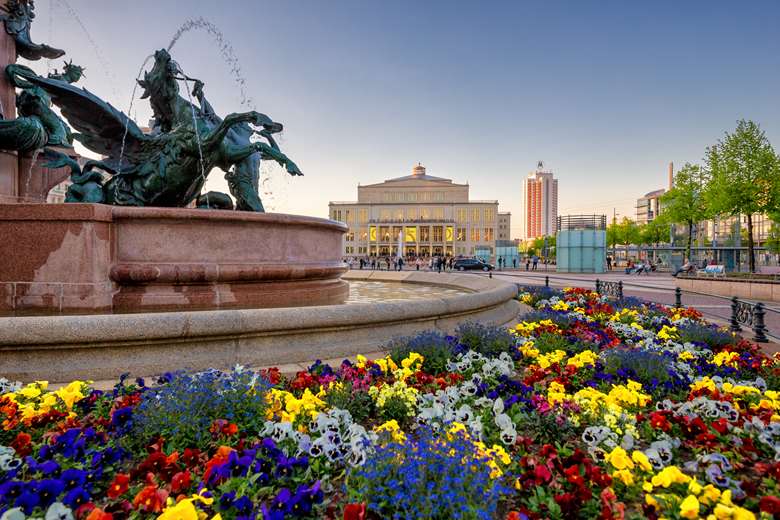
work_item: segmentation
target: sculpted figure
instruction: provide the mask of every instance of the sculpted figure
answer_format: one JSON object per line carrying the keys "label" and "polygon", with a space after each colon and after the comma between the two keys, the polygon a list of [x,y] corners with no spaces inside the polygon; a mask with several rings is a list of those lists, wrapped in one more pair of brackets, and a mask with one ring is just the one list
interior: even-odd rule
{"label": "sculpted figure", "polygon": [[84,76],[84,68],[73,64],[72,61],[64,62],[63,73],[59,73],[55,68],[54,73],[50,73],[46,76],[50,79],[54,79],[66,82],[71,84],[79,81]]}
{"label": "sculpted figure", "polygon": [[33,61],[39,60],[42,58],[55,59],[64,55],[66,51],[43,44],[37,44],[31,41],[30,28],[35,17],[34,8],[34,0],[8,0],[5,6],[0,8],[0,20],[5,21],[5,31],[15,39],[17,56]]}
{"label": "sculpted figure", "polygon": [[[210,171],[216,167],[226,172],[238,209],[264,211],[257,192],[260,159],[270,159],[279,163],[292,175],[302,175],[296,164],[281,152],[271,135],[282,130],[282,125],[257,112],[232,113],[220,118],[202,94],[202,83],[195,86],[200,108],[179,96],[179,80],[188,80],[166,50],[156,51],[154,66],[138,84],[144,89],[142,98],[149,98],[153,111],[155,132],[146,134],[127,116],[85,89],[81,89],[59,79],[44,78],[24,67],[12,65],[5,70],[17,85],[29,84],[38,87],[47,93],[76,132],[73,136],[90,150],[105,157],[102,161],[94,161],[91,168],[100,168],[112,176],[102,187],[104,203],[119,205],[185,207],[199,196]],[[254,135],[264,138],[267,142],[249,140]]]}

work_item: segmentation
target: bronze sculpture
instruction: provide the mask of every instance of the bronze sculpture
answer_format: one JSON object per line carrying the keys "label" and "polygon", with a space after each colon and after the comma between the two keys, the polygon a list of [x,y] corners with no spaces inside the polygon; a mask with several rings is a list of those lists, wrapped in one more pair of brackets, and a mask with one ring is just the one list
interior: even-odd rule
{"label": "bronze sculpture", "polygon": [[31,41],[30,29],[32,22],[35,17],[34,8],[34,0],[8,0],[5,6],[0,8],[0,20],[4,20],[6,32],[14,38],[16,45],[16,51],[17,55],[29,60],[34,61],[44,58],[53,59],[63,56],[66,51],[43,44],[37,44]]}
{"label": "bronze sculpture", "polygon": [[13,64],[7,67],[6,72],[10,81],[14,86],[23,89],[17,96],[16,103],[18,111],[18,118],[11,120],[0,120],[0,149],[9,149],[21,152],[33,152],[49,146],[71,147],[73,138],[67,125],[51,108],[51,100],[45,90],[26,81],[16,73],[35,74],[27,66]]}
{"label": "bronze sculpture", "polygon": [[73,64],[71,59],[70,61],[64,63],[62,74],[56,68],[53,73],[50,73],[46,76],[51,79],[56,79],[64,81],[68,83],[74,83],[79,81],[84,75],[84,68]]}
{"label": "bronze sculpture", "polygon": [[[146,134],[127,116],[85,89],[78,88],[62,79],[41,77],[28,68],[20,65],[9,65],[5,71],[13,84],[31,92],[45,92],[75,130],[73,137],[90,150],[105,157],[102,161],[92,161],[90,171],[97,167],[112,176],[102,187],[102,198],[95,191],[98,177],[74,169],[73,182],[83,188],[73,188],[66,201],[79,202],[84,200],[83,192],[88,192],[91,201],[118,205],[183,207],[194,201],[199,195],[209,172],[215,167],[227,172],[231,192],[237,200],[237,210],[263,211],[257,184],[261,159],[271,159],[284,166],[290,175],[302,175],[296,164],[281,152],[272,135],[282,130],[282,125],[257,112],[234,113],[220,118],[205,98],[202,82],[195,81],[194,93],[200,106],[196,106],[180,96],[178,80],[192,80],[183,75],[166,50],[156,51],[154,66],[138,84],[144,89],[143,98],[149,98],[154,114],[154,132]],[[31,114],[41,120],[43,99],[33,106],[39,111]],[[0,130],[0,147],[17,146],[11,139],[3,140]],[[27,129],[8,127],[7,134],[12,135]],[[44,137],[37,136],[28,146],[39,146]],[[264,138],[267,142],[249,141],[253,134]],[[39,128],[30,120],[30,127]],[[61,141],[59,133],[52,133]]]}

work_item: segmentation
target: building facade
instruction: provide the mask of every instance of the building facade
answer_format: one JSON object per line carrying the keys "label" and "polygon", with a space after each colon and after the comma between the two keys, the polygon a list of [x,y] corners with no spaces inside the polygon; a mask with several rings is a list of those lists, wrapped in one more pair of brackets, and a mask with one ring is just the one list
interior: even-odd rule
{"label": "building facade", "polygon": [[449,179],[428,175],[424,166],[417,164],[410,175],[387,180],[381,183],[358,186],[357,201],[329,202],[329,215],[331,219],[343,222],[350,227],[343,240],[343,255],[357,257],[397,255],[400,246],[403,256],[474,256],[476,249],[494,251],[498,224],[498,201],[469,201],[469,184],[458,184]]}
{"label": "building facade", "polygon": [[523,221],[522,238],[527,240],[555,234],[558,211],[558,182],[554,177],[552,171],[545,170],[543,161],[539,161],[536,170],[530,173],[524,181],[523,188]]}
{"label": "building facade", "polygon": [[511,212],[498,212],[498,220],[497,231],[496,235],[498,240],[503,241],[507,241],[511,240]]}
{"label": "building facade", "polygon": [[664,188],[647,193],[647,194],[637,200],[636,213],[636,220],[639,225],[643,225],[649,223],[661,213],[661,203],[660,199],[663,194],[667,192]]}

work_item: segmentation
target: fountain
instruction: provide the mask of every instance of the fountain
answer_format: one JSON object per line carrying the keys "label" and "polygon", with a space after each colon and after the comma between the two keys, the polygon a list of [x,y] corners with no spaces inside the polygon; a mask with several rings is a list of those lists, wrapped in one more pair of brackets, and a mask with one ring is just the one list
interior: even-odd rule
{"label": "fountain", "polygon": [[[464,318],[505,324],[517,316],[514,285],[484,278],[451,274],[350,272],[340,257],[345,224],[321,218],[265,213],[259,193],[260,166],[270,158],[293,176],[303,175],[297,165],[281,151],[274,137],[283,125],[254,110],[219,116],[205,96],[203,83],[184,74],[165,48],[153,53],[154,64],[137,82],[155,113],[151,132],[145,134],[131,118],[87,90],[76,86],[84,70],[68,62],[62,72],[41,76],[29,67],[16,64],[17,45],[27,58],[59,56],[65,51],[31,41],[32,1],[0,0],[6,32],[0,31],[0,100],[7,109],[0,123],[0,236],[5,246],[0,262],[0,375],[21,379],[115,378],[125,370],[143,376],[171,368],[203,368],[298,362],[370,351],[394,335],[434,328],[451,331]],[[349,295],[348,279],[374,284],[401,283],[442,287],[423,298],[343,304]],[[215,169],[224,170],[234,202],[226,193],[201,193],[208,175]],[[64,204],[29,203],[44,199],[49,189],[69,175],[72,182]],[[73,139],[103,158],[85,161],[73,152]],[[51,104],[59,106],[62,118],[51,109]],[[182,81],[187,97],[179,95]],[[10,110],[19,107],[18,119]],[[402,290],[385,294],[411,294]]]}

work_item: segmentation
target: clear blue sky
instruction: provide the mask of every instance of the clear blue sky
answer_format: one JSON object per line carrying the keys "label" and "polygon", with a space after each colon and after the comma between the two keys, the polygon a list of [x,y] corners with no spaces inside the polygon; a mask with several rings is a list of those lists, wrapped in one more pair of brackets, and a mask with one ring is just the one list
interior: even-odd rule
{"label": "clear blue sky", "polygon": [[[202,16],[220,28],[232,46],[257,109],[286,124],[282,145],[307,176],[289,180],[277,172],[272,175],[277,196],[269,204],[277,211],[325,216],[328,200],[350,200],[356,196],[356,185],[406,174],[420,160],[431,174],[471,183],[472,198],[500,200],[501,207],[519,217],[522,179],[541,158],[560,178],[560,213],[598,212],[632,214],[636,197],[665,185],[667,162],[701,161],[705,147],[733,128],[738,117],[758,120],[776,146],[780,145],[780,4],[777,0],[742,2],[694,1],[455,2],[451,1],[281,1],[67,0],[90,33],[88,38],[61,0],[38,0],[33,37],[67,49],[69,58],[88,67],[84,86],[127,111],[135,75],[147,54],[166,45],[185,19]],[[172,52],[188,75],[204,79],[211,103],[222,113],[242,110],[233,75],[209,33],[195,30],[184,35]],[[149,119],[148,103],[137,100],[133,111],[141,124]],[[209,187],[225,190],[223,180],[215,173]],[[519,232],[519,218],[513,219],[514,235]],[[40,72],[48,64],[34,64]]]}

